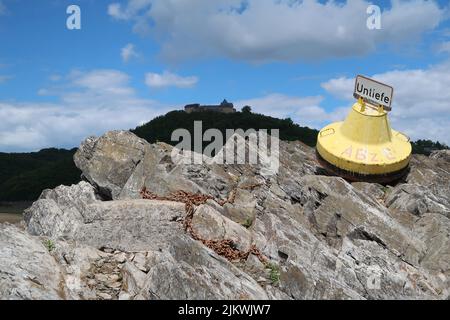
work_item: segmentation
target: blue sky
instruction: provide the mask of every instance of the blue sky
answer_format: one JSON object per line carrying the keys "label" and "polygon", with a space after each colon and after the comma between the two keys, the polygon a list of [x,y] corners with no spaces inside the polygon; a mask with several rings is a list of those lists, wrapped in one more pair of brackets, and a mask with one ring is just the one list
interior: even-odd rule
{"label": "blue sky", "polygon": [[[382,8],[381,30],[369,30],[366,25],[368,2],[363,0],[346,1],[238,0],[130,0],[126,1],[108,0],[43,0],[30,2],[25,0],[0,0],[0,151],[10,152],[32,151],[47,147],[76,147],[86,136],[103,134],[107,130],[132,128],[170,110],[179,108],[188,103],[214,103],[226,98],[239,108],[249,103],[255,111],[284,118],[290,117],[299,124],[318,128],[331,121],[342,120],[352,103],[353,78],[358,74],[370,76],[395,86],[393,111],[390,115],[393,126],[414,138],[429,138],[450,143],[450,21],[448,1],[371,1]],[[68,30],[66,26],[66,9],[71,3],[81,7],[81,30]]]}

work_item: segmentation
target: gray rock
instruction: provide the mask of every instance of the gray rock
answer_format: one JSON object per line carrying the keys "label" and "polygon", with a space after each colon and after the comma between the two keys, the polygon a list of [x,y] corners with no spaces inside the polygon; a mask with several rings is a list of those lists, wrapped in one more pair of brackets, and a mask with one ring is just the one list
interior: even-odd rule
{"label": "gray rock", "polygon": [[170,243],[167,251],[155,252],[151,259],[151,268],[147,276],[144,286],[144,296],[148,299],[187,299],[191,300],[206,299],[268,299],[267,295],[260,285],[248,275],[223,258],[218,256],[198,242],[186,237],[180,237]]}
{"label": "gray rock", "polygon": [[207,193],[216,196],[225,196],[230,190],[226,188],[232,181],[220,165],[186,165],[173,162],[171,155],[173,147],[163,143],[151,145],[128,131],[112,131],[99,138],[92,137],[83,142],[74,157],[75,163],[82,172],[84,177],[96,188],[98,193],[106,199],[138,199],[141,189],[145,186],[154,192],[160,194],[165,194],[178,190]]}
{"label": "gray rock", "polygon": [[138,138],[133,134],[127,131],[112,131],[99,138],[92,137],[83,142],[74,157],[75,164],[82,172],[84,177],[92,184],[97,187],[100,194],[109,199],[116,199],[136,167],[144,159],[145,149],[148,145],[144,140]]}
{"label": "gray rock", "polygon": [[137,268],[133,263],[127,262],[122,269],[122,274],[124,285],[123,289],[127,295],[128,300],[136,296],[142,291],[144,283],[146,278],[146,274]]}
{"label": "gray rock", "polygon": [[78,185],[74,185],[70,187],[60,186],[52,190],[45,190],[37,201],[33,203],[31,207],[24,212],[24,219],[26,223],[28,232],[33,235],[43,235],[56,238],[61,237],[66,237],[70,238],[82,224],[89,222],[85,214],[87,207],[96,201],[95,192],[94,188],[89,184],[81,181]]}
{"label": "gray rock", "polygon": [[402,184],[395,187],[389,194],[386,200],[386,205],[389,209],[394,210],[409,212],[415,215],[420,216],[428,212],[437,212],[450,217],[450,199],[442,195],[433,193],[430,189],[423,186],[412,184]]}
{"label": "gray rock", "polygon": [[447,162],[450,162],[450,151],[448,148],[447,150],[443,150],[433,151],[430,156],[430,159],[434,159],[436,160],[441,159]]}
{"label": "gray rock", "polygon": [[[0,280],[0,298],[140,299],[447,299],[450,291],[450,164],[447,151],[434,152],[430,157],[412,156],[410,171],[404,182],[391,187],[368,183],[349,183],[341,178],[327,175],[317,164],[314,150],[298,142],[280,142],[280,171],[270,177],[262,166],[205,164],[199,165],[185,165],[170,156],[173,148],[165,143],[149,144],[128,132],[111,132],[102,137],[86,139],[74,158],[87,181],[77,185],[46,190],[25,214],[26,229],[32,236],[19,229],[8,226],[0,230]],[[238,250],[248,250],[253,243],[267,260],[263,261],[251,253],[246,260],[230,262],[190,236],[184,229],[185,204],[180,202],[140,200],[140,191],[144,187],[157,194],[165,195],[178,190],[209,195],[218,200],[231,199],[230,195],[235,192],[234,200],[222,206],[212,199],[195,208],[191,226],[205,240],[232,239]],[[46,286],[38,287],[21,277],[24,269]],[[42,244],[41,236],[50,237],[55,247],[49,252]],[[23,266],[31,262],[36,270]]]}
{"label": "gray rock", "polygon": [[185,215],[184,204],[164,201],[132,200],[120,200],[122,201],[102,202],[93,203],[87,210],[88,222],[78,228],[78,230],[71,237],[81,243],[99,248],[103,247],[117,249],[121,251],[140,251],[159,250],[165,247],[168,242],[183,231],[182,224],[177,220]]}
{"label": "gray rock", "polygon": [[37,300],[41,299],[48,300],[57,300],[66,298],[63,288],[64,279],[60,268],[40,239],[31,236],[14,226],[5,224],[0,224],[0,299],[23,300]]}
{"label": "gray rock", "polygon": [[425,243],[426,247],[425,253],[420,262],[421,266],[436,273],[441,273],[450,279],[450,229],[449,218],[440,214],[432,213],[426,213],[414,223],[414,233]]}
{"label": "gray rock", "polygon": [[205,240],[223,240],[228,239],[233,241],[238,249],[243,251],[247,251],[253,243],[251,233],[243,226],[221,215],[211,207],[207,205],[201,205],[196,210],[192,221],[194,230]]}
{"label": "gray rock", "polygon": [[250,191],[242,189],[237,189],[234,203],[229,203],[225,204],[224,209],[224,214],[230,219],[236,222],[249,228],[252,224],[256,217],[256,209],[257,201],[253,196]]}

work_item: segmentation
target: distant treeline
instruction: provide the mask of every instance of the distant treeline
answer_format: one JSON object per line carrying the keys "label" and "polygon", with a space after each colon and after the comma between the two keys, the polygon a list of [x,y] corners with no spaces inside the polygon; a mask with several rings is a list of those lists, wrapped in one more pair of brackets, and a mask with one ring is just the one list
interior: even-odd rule
{"label": "distant treeline", "polygon": [[172,111],[163,116],[158,117],[143,125],[131,131],[151,143],[159,141],[174,145],[178,142],[171,142],[171,136],[173,131],[179,128],[187,129],[194,137],[194,121],[202,121],[203,131],[213,128],[219,129],[225,138],[226,129],[240,129],[247,130],[252,128],[256,130],[263,129],[268,129],[270,134],[270,129],[279,129],[280,136],[280,140],[291,141],[299,140],[312,147],[315,146],[318,133],[318,131],[307,127],[302,127],[296,124],[290,119],[280,119],[258,114],[252,113],[247,108],[247,111],[227,114],[215,112],[196,112],[188,114],[183,111]]}
{"label": "distant treeline", "polygon": [[[0,201],[31,201],[36,200],[44,189],[53,188],[59,185],[71,185],[80,181],[81,172],[74,165],[73,156],[77,149],[68,150],[60,149],[45,149],[38,152],[30,153],[0,153]],[[297,125],[290,119],[279,119],[259,114],[252,113],[248,108],[241,112],[230,114],[225,114],[214,112],[203,112],[187,114],[183,111],[173,111],[163,116],[158,117],[147,123],[131,131],[151,143],[159,141],[174,144],[171,140],[172,133],[175,129],[184,128],[190,131],[193,137],[194,120],[202,121],[204,131],[211,128],[217,128],[225,135],[226,129],[280,129],[280,139],[287,141],[294,141],[298,140],[312,147],[316,145],[318,131]],[[429,155],[433,150],[448,149],[445,144],[428,140],[419,140],[412,143],[414,153]]]}
{"label": "distant treeline", "polygon": [[59,149],[45,149],[38,152],[28,153],[0,153],[0,201],[27,201],[36,200],[44,189],[53,188],[61,184],[68,185],[79,182],[81,173],[74,165],[73,158],[76,149],[69,150]]}
{"label": "distant treeline", "polygon": [[430,140],[418,140],[414,142],[412,142],[413,153],[416,154],[421,154],[429,156],[433,151],[448,149],[450,148],[445,144],[443,144],[439,142],[434,142]]}

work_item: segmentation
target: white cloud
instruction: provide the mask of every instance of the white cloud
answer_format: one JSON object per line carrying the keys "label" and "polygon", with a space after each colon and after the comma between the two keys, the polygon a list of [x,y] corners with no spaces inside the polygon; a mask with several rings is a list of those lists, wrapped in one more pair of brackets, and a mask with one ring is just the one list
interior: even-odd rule
{"label": "white cloud", "polygon": [[369,2],[365,0],[357,0],[344,2],[310,0],[304,1],[282,0],[192,0],[187,1],[171,0],[129,0],[125,6],[116,3],[109,5],[108,12],[113,18],[132,21],[136,32],[151,33],[161,44],[163,57],[171,61],[212,56],[222,56],[234,59],[256,62],[279,61],[293,61],[305,59],[321,59],[335,57],[359,56],[369,53],[382,44],[403,44],[407,41],[415,41],[424,33],[437,27],[444,18],[445,9],[441,9],[435,1],[417,0],[412,1],[392,0],[391,7],[382,13],[382,30],[368,30],[366,23],[368,16],[366,12]]}
{"label": "white cloud", "polygon": [[198,82],[198,78],[194,76],[184,77],[178,75],[167,71],[165,71],[161,74],[155,73],[147,73],[146,76],[145,83],[151,88],[163,88],[168,87],[187,88],[191,88],[195,86]]}
{"label": "white cloud", "polygon": [[37,93],[40,96],[51,96],[52,94],[50,90],[49,92],[49,90],[45,88],[42,88],[38,90]]}
{"label": "white cloud", "polygon": [[5,75],[0,75],[0,84],[4,83],[12,78],[11,76]]}
{"label": "white cloud", "polygon": [[[450,145],[450,86],[450,61],[424,69],[402,70],[396,70],[370,76],[370,77],[393,86],[394,90],[393,111],[389,113],[389,118],[393,128],[409,135],[413,140],[422,139],[438,140]],[[355,80],[351,78],[340,77],[322,83],[322,87],[329,93],[339,99],[346,101],[342,106],[329,111],[323,107],[324,96],[298,97],[274,93],[263,97],[239,101],[235,104],[239,106],[250,105],[255,112],[282,118],[290,117],[297,123],[319,129],[330,122],[340,121],[344,120],[354,102],[353,93]]]}
{"label": "white cloud", "polygon": [[[74,71],[62,78],[55,87],[44,88],[39,92],[44,95],[52,95],[58,97],[58,103],[38,103],[0,102],[0,118],[2,122],[0,129],[0,151],[29,151],[53,146],[68,147],[77,146],[87,136],[93,134],[99,135],[109,130],[132,128],[172,109],[157,102],[139,98],[130,86],[128,75],[116,70],[93,70],[88,72]],[[393,71],[371,76],[376,79],[395,86],[393,110],[389,115],[394,128],[404,132],[414,139],[427,138],[444,142],[450,145],[450,108],[448,102],[450,98],[450,62],[424,69]],[[275,93],[260,97],[235,102],[238,108],[247,105],[252,106],[253,111],[281,118],[289,117],[301,125],[319,128],[330,122],[343,120],[354,100],[351,96],[354,85],[354,79],[346,78],[336,78],[321,84],[329,93],[347,101],[344,107],[328,112],[323,106],[324,96],[313,96],[299,97]]]}
{"label": "white cloud", "polygon": [[61,80],[62,79],[61,75],[57,74],[53,74],[49,76],[49,80],[53,82],[57,82]]}
{"label": "white cloud", "polygon": [[[393,110],[389,115],[394,128],[404,132],[414,139],[425,138],[433,140],[437,140],[450,144],[450,89],[450,62],[446,62],[438,65],[432,66],[426,69],[398,70],[391,71],[380,74],[372,75],[371,77],[394,87]],[[344,78],[336,78],[322,84],[323,88],[336,97],[350,101],[355,101],[352,97],[354,86],[354,79]]]}
{"label": "white cloud", "polygon": [[148,9],[152,4],[152,0],[129,0],[125,8],[124,9],[120,3],[113,3],[108,6],[108,14],[117,19],[124,20],[130,19],[137,15],[144,9]]}
{"label": "white cloud", "polygon": [[[68,76],[74,86],[75,86],[86,90],[81,92],[83,96],[87,93],[92,93],[96,96],[100,96],[105,97],[106,101],[110,100],[110,97],[130,97],[134,95],[134,89],[128,86],[129,76],[122,72],[115,70],[95,70],[88,72],[74,71]],[[72,96],[66,94],[64,98],[67,100],[67,96]]]}
{"label": "white cloud", "polygon": [[[279,118],[293,117],[301,109],[306,108],[310,110],[314,110],[317,109],[323,99],[321,96],[301,97],[290,96],[277,93],[273,93],[268,95],[261,97],[237,101],[235,105],[242,106],[248,105],[251,106],[253,112],[259,113]],[[317,110],[313,113],[317,114]]]}
{"label": "white cloud", "polygon": [[132,43],[128,44],[124,47],[121,50],[121,56],[123,61],[126,62],[130,61],[132,58],[136,58],[140,55],[136,52],[135,47]]}
{"label": "white cloud", "polygon": [[117,3],[113,3],[108,6],[108,14],[116,19],[128,19],[128,18],[122,11],[122,9],[121,4]]}
{"label": "white cloud", "polygon": [[450,53],[450,41],[445,42],[441,43],[438,47],[438,52],[441,53]]}
{"label": "white cloud", "polygon": [[321,96],[299,97],[286,95],[277,93],[273,93],[262,97],[238,101],[236,105],[242,107],[246,105],[251,106],[253,112],[267,115],[279,118],[289,118],[303,126],[308,126],[314,128],[319,128],[327,122],[341,120],[343,116],[341,108],[328,114],[320,105],[324,98]]}
{"label": "white cloud", "polygon": [[344,77],[339,77],[341,78],[336,78],[329,80],[326,82],[321,84],[322,87],[327,91],[332,94],[336,97],[340,99],[346,100],[350,100],[353,98],[354,80],[355,79],[351,79]]}
{"label": "white cloud", "polygon": [[154,101],[138,98],[134,91],[129,85],[129,77],[124,73],[114,70],[94,70],[89,72],[75,71],[64,77],[64,85],[41,90],[41,93],[48,95],[57,95],[59,103],[24,103],[4,101],[0,103],[0,118],[2,122],[0,129],[0,151],[28,151],[57,146],[62,147],[75,147],[89,135],[100,135],[109,130],[124,129],[129,129],[150,120],[156,116],[168,111],[170,109]]}

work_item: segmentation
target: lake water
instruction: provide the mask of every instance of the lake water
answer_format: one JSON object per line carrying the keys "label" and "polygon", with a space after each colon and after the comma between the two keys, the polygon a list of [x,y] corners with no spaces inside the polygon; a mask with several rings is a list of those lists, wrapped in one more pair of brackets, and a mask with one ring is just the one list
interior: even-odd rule
{"label": "lake water", "polygon": [[24,201],[20,201],[22,202],[0,202],[0,223],[8,222],[9,223],[14,223],[12,224],[18,223],[23,220],[23,216],[22,213],[23,213],[25,209],[30,207],[32,203],[30,202]]}
{"label": "lake water", "polygon": [[7,222],[13,224],[18,223],[23,220],[23,218],[22,214],[12,213],[0,213],[0,223],[4,223]]}

